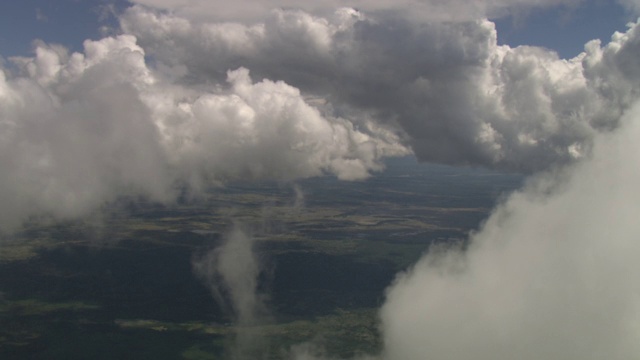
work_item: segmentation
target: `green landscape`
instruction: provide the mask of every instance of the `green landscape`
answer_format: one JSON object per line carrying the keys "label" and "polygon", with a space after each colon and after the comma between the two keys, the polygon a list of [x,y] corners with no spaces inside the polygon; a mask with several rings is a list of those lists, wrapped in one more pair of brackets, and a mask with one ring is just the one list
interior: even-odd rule
{"label": "green landscape", "polygon": [[[171,205],[150,203],[140,199],[121,199],[82,221],[63,222],[52,219],[34,219],[18,233],[4,238],[0,252],[0,358],[59,359],[105,359],[122,358],[153,359],[289,358],[291,350],[302,347],[328,357],[345,358],[361,354],[376,354],[381,348],[377,310],[384,300],[385,289],[399,272],[406,269],[434,244],[464,244],[469,232],[477,228],[499,198],[520,184],[520,176],[432,165],[414,166],[412,158],[392,161],[385,172],[367,181],[346,183],[327,176],[295,183],[237,183],[210,190],[205,196]],[[194,261],[222,245],[226,233],[241,225],[253,239],[253,250],[260,265],[257,286],[265,311],[252,324],[239,324],[227,294],[214,297],[211,284],[194,274]]]}

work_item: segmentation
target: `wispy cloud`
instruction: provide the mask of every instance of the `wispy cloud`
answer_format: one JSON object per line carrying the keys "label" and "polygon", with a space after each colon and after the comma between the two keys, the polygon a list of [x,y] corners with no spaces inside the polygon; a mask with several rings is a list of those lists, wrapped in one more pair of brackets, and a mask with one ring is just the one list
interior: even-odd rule
{"label": "wispy cloud", "polygon": [[36,8],[36,20],[40,21],[41,22],[47,22],[48,20],[48,18],[42,9],[38,8]]}

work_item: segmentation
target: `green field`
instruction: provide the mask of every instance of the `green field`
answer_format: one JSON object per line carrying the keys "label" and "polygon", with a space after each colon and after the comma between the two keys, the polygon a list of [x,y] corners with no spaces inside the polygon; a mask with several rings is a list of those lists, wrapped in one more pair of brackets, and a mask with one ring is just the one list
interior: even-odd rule
{"label": "green field", "polygon": [[[398,273],[416,261],[434,243],[464,242],[469,231],[476,228],[500,196],[520,184],[520,177],[474,170],[443,167],[409,167],[400,161],[383,174],[364,182],[346,183],[328,177],[312,179],[296,184],[304,192],[304,199],[297,198],[292,184],[267,183],[253,184],[233,184],[212,190],[197,200],[170,205],[154,204],[128,198],[105,206],[101,212],[86,219],[71,221],[34,219],[18,233],[5,236],[0,247],[0,359],[104,359],[123,358],[148,359],[287,359],[291,347],[307,346],[330,357],[348,357],[362,353],[374,353],[381,347],[376,309],[384,302],[384,291]],[[212,295],[211,286],[194,274],[192,261],[221,245],[223,236],[238,223],[255,239],[253,248],[261,267],[257,285],[266,311],[254,324],[238,324],[225,293],[219,299]]]}

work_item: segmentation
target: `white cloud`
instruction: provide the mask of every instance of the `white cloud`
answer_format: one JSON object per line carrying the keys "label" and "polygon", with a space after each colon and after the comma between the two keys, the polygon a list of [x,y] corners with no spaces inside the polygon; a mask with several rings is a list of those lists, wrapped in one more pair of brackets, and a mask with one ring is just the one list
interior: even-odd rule
{"label": "white cloud", "polygon": [[[165,118],[162,124],[170,152],[178,156],[179,168],[184,164],[198,164],[184,169],[186,174],[202,171],[214,178],[226,179],[245,178],[253,179],[268,178],[291,180],[304,177],[317,176],[327,172],[336,174],[340,179],[353,180],[367,177],[370,170],[381,170],[382,166],[378,161],[381,156],[407,153],[402,147],[358,131],[347,120],[323,117],[319,110],[305,102],[299,90],[282,82],[273,82],[269,80],[253,83],[247,69],[242,68],[228,72],[228,80],[231,85],[231,94],[203,94],[192,102],[182,102],[174,115],[182,119]],[[157,113],[156,119],[162,119],[162,113]]]}
{"label": "white cloud", "polygon": [[106,199],[111,199],[118,193],[140,192],[156,198],[164,198],[168,177],[162,167],[162,150],[158,145],[157,133],[147,110],[139,98],[137,90],[129,79],[146,77],[139,67],[143,60],[142,50],[131,43],[132,37],[124,37],[88,44],[86,57],[80,54],[68,55],[58,47],[38,46],[37,58],[16,60],[24,70],[26,77],[11,77],[0,83],[0,125],[4,129],[0,142],[0,167],[4,170],[0,187],[0,222],[3,226],[12,225],[35,213],[52,212],[62,216],[77,216],[94,209]]}
{"label": "white cloud", "polygon": [[432,251],[407,272],[400,276],[390,289],[382,313],[385,344],[385,358],[392,359],[556,359],[571,360],[636,358],[640,349],[640,287],[635,276],[640,270],[636,257],[640,247],[636,234],[640,231],[637,215],[640,210],[640,193],[636,190],[640,179],[640,148],[637,140],[640,136],[640,107],[636,105],[623,120],[625,125],[611,134],[598,136],[594,146],[593,157],[556,173],[542,174],[496,209],[479,232],[473,235],[467,250]]}
{"label": "white cloud", "polygon": [[345,119],[324,116],[318,109],[306,102],[299,90],[282,82],[264,80],[253,84],[246,69],[229,71],[229,81],[191,88],[171,83],[171,78],[148,66],[143,49],[130,34],[96,41],[85,41],[85,52],[70,54],[62,47],[37,44],[34,58],[13,58],[22,73],[9,77],[3,70],[0,85],[0,167],[4,170],[0,182],[0,223],[4,229],[14,226],[32,214],[52,214],[59,217],[76,217],[95,209],[105,202],[126,194],[143,195],[159,201],[171,201],[178,186],[189,185],[192,191],[226,180],[240,178],[289,180],[329,173],[348,180],[367,178],[370,171],[381,170],[381,157],[408,153],[391,133],[372,125],[358,129]]}

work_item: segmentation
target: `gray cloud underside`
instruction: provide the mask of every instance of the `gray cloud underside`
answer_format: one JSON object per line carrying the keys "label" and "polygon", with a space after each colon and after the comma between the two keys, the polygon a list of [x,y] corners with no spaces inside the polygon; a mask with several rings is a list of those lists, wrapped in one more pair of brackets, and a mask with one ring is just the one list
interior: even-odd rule
{"label": "gray cloud underside", "polygon": [[[272,9],[297,9],[316,15],[325,16],[332,13],[336,8],[345,7],[355,8],[366,12],[401,18],[413,21],[457,21],[481,18],[494,18],[512,14],[523,14],[534,9],[563,6],[569,8],[579,6],[584,0],[498,0],[480,1],[452,0],[353,0],[349,1],[339,0],[316,1],[304,0],[239,0],[231,2],[215,2],[204,0],[135,0],[131,2],[159,9],[168,10],[178,15],[194,21],[209,21],[213,19],[220,21],[238,21],[249,22],[261,19]],[[629,4],[637,0],[621,0],[622,3]]]}
{"label": "gray cloud underside", "polygon": [[588,43],[583,54],[573,59],[559,59],[555,53],[541,48],[497,46],[494,24],[486,21],[412,23],[382,16],[371,18],[351,9],[341,9],[329,17],[316,17],[300,11],[274,11],[266,21],[250,26],[237,23],[193,23],[186,19],[153,11],[142,7],[132,7],[121,17],[122,28],[137,37],[139,42],[162,68],[181,82],[197,85],[207,81],[222,81],[228,69],[241,65],[251,70],[256,78],[279,79],[300,89],[303,93],[326,101],[329,113],[344,117],[357,124],[361,118],[374,118],[380,125],[394,127],[404,132],[404,142],[421,160],[455,164],[471,164],[529,172],[547,168],[550,164],[565,163],[588,153],[594,133],[616,127],[620,115],[629,105],[637,91],[640,78],[635,59],[638,53],[638,28],[634,23],[625,34],[616,33],[610,43],[603,46],[596,41]]}

